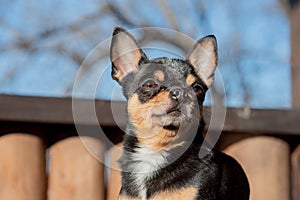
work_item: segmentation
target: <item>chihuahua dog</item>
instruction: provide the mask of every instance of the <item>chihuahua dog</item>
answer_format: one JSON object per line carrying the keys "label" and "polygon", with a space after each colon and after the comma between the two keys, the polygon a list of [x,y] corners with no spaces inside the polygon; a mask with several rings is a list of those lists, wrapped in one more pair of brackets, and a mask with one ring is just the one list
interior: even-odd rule
{"label": "chihuahua dog", "polygon": [[202,113],[205,93],[212,84],[218,58],[216,38],[211,35],[204,37],[197,42],[185,60],[172,58],[164,58],[148,59],[133,37],[124,29],[117,27],[113,32],[110,53],[112,64],[112,77],[122,86],[124,95],[127,100],[127,108],[128,118],[126,132],[124,140],[124,151],[120,161],[122,172],[122,186],[119,196],[120,200],[202,200],[249,200],[249,186],[247,178],[242,168],[233,158],[210,147],[204,140],[206,128]]}

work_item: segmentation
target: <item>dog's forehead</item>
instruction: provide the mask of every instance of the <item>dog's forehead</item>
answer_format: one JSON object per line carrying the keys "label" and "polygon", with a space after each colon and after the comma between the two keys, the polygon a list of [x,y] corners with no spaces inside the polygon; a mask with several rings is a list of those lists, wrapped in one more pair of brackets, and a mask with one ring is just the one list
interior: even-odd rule
{"label": "dog's forehead", "polygon": [[149,74],[149,75],[157,77],[159,79],[163,79],[167,81],[174,80],[184,80],[188,74],[192,73],[192,69],[190,65],[182,60],[177,59],[163,58],[158,58],[144,65],[140,71],[139,76],[144,76]]}

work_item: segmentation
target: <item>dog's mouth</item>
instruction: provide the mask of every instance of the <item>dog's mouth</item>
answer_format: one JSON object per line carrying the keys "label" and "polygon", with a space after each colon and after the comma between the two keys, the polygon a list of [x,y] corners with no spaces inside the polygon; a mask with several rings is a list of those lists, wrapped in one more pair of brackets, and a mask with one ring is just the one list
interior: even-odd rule
{"label": "dog's mouth", "polygon": [[157,117],[169,117],[167,116],[174,117],[179,117],[182,113],[181,109],[179,105],[175,105],[177,106],[174,106],[168,109],[168,110],[161,114],[155,114],[152,116]]}
{"label": "dog's mouth", "polygon": [[177,117],[175,116],[179,117],[182,113],[181,110],[179,106],[175,106],[175,107],[170,108],[172,109],[167,110],[166,115],[169,115]]}
{"label": "dog's mouth", "polygon": [[174,131],[178,130],[178,126],[171,124],[170,125],[166,125],[162,127],[165,129]]}
{"label": "dog's mouth", "polygon": [[164,128],[164,129],[173,130],[177,130],[184,119],[184,113],[182,110],[181,106],[178,103],[177,105],[173,105],[173,106],[162,113],[154,115],[152,116],[158,120],[158,124]]}

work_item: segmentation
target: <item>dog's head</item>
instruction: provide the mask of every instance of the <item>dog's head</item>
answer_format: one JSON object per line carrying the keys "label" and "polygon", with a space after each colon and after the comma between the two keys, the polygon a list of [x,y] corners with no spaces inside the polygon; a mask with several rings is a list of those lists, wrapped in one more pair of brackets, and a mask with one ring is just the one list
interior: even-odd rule
{"label": "dog's head", "polygon": [[199,40],[188,55],[186,60],[167,58],[160,58],[149,60],[145,54],[139,47],[136,41],[128,32],[119,27],[114,30],[111,46],[112,76],[123,88],[123,92],[128,102],[127,106],[130,128],[134,130],[136,136],[140,143],[150,144],[159,148],[168,144],[177,138],[180,129],[187,130],[187,128],[199,123],[202,116],[202,105],[207,89],[212,85],[214,73],[217,65],[217,46],[215,36],[207,36]]}

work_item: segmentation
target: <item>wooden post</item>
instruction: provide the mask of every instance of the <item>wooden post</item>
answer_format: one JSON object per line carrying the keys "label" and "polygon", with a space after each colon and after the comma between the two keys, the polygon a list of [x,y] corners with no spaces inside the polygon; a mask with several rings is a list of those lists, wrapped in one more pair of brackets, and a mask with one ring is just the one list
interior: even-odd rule
{"label": "wooden post", "polygon": [[96,152],[101,156],[101,160],[103,161],[103,155],[104,149],[99,140],[89,137],[71,137],[57,143],[50,147],[50,164],[48,194],[48,200],[81,200],[85,199],[90,200],[104,200],[105,196],[104,191],[104,169],[103,164],[87,151],[84,145],[88,145],[88,148]]}
{"label": "wooden post", "polygon": [[299,21],[300,17],[300,5],[299,0],[293,0],[291,4],[291,13],[290,17],[291,31],[291,68],[292,88],[292,104],[293,108],[295,108],[300,109],[300,55],[300,25]]}
{"label": "wooden post", "polygon": [[300,145],[298,145],[298,146],[292,154],[292,160],[291,158],[292,166],[292,199],[295,200],[299,200],[300,198],[300,163]]}
{"label": "wooden post", "polygon": [[225,152],[234,157],[238,161],[240,162],[246,173],[250,183],[250,200],[264,200],[268,199],[277,200],[290,200],[290,162],[289,145],[282,140],[271,137],[259,136],[261,137],[255,137],[242,140],[228,147]]}
{"label": "wooden post", "polygon": [[[300,54],[300,37],[299,39],[300,31],[300,26],[299,22],[300,16],[300,5],[299,0],[290,0],[291,4],[290,20],[291,28],[291,67],[292,89],[292,108],[300,110]],[[297,200],[300,199],[300,145],[293,153],[292,156],[292,196],[293,200]]]}
{"label": "wooden post", "polygon": [[108,188],[108,200],[117,200],[118,198],[121,187],[121,172],[120,167],[118,161],[121,156],[122,152],[123,145],[122,144],[118,144],[109,150],[109,158],[110,166]]}
{"label": "wooden post", "polygon": [[46,200],[46,181],[45,158],[45,147],[43,141],[37,136],[27,134],[16,133],[5,135],[0,137],[0,199],[7,200]]}

